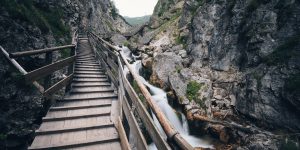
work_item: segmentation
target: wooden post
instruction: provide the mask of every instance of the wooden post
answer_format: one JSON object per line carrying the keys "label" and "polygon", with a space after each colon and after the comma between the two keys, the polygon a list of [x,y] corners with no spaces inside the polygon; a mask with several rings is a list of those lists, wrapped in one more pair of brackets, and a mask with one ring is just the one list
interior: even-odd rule
{"label": "wooden post", "polygon": [[[68,74],[68,76],[74,73],[75,64],[76,60],[71,64],[69,65],[68,70],[67,76]],[[72,48],[71,49],[70,56],[75,56],[76,54],[76,46]],[[69,83],[66,87],[65,92],[68,92],[71,88],[71,83]]]}
{"label": "wooden post", "polygon": [[[44,88],[47,89],[51,86],[51,82],[52,74],[49,75],[44,78]],[[53,52],[48,52],[46,53],[45,64],[47,65],[51,64],[53,59]]]}

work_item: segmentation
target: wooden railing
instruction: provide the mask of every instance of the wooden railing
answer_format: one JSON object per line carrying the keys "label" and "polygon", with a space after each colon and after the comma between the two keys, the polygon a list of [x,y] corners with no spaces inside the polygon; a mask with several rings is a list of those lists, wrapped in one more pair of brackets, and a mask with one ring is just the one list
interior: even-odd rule
{"label": "wooden railing", "polygon": [[[143,134],[142,130],[137,121],[137,117],[141,120],[143,125],[146,129],[152,140],[156,146],[160,150],[168,150],[172,148],[182,149],[189,150],[194,149],[177,131],[169,121],[163,113],[156,102],[152,99],[151,95],[145,86],[140,80],[138,75],[132,68],[128,62],[119,49],[103,39],[92,32],[88,32],[89,40],[93,48],[97,58],[105,69],[107,73],[109,78],[116,88],[118,88],[118,95],[120,107],[120,120],[123,121],[118,121],[119,125],[117,126],[123,126],[123,123],[127,128],[127,138],[129,133],[135,138],[129,142],[138,149],[148,149],[144,134]],[[133,78],[136,82],[151,109],[155,115],[164,131],[168,139],[164,139],[154,122],[151,116],[135,91],[124,73],[124,69],[125,65],[129,70],[130,75],[131,74]]]}
{"label": "wooden railing", "polygon": [[[40,93],[42,93],[44,97],[49,97],[56,92],[66,86],[67,86],[66,90],[68,90],[70,86],[70,83],[72,79],[74,70],[74,64],[76,57],[76,52],[78,35],[76,30],[72,36],[72,41],[71,45],[67,45],[63,46],[47,48],[43,49],[26,51],[13,53],[8,54],[6,50],[2,47],[0,46],[1,51],[4,55],[5,57],[10,63],[12,65],[24,76],[26,81],[28,82],[32,82],[34,86],[38,89]],[[28,72],[13,58],[18,58],[28,56],[36,55],[40,55],[42,54],[46,54],[45,60],[46,64],[47,65],[29,72]],[[54,72],[64,68],[64,67],[68,67],[68,72],[67,77],[66,77],[53,85],[51,85],[51,77]],[[69,57],[62,60],[56,61],[58,62],[53,62],[53,52],[55,51],[59,51],[64,50],[66,49],[70,49],[70,55]],[[44,82],[42,86],[37,80],[41,79],[44,78]]]}

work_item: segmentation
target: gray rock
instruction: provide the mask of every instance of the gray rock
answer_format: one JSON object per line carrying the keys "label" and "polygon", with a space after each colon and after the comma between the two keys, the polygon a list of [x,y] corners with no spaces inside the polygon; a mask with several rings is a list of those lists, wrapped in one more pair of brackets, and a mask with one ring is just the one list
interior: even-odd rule
{"label": "gray rock", "polygon": [[124,45],[125,42],[127,42],[127,40],[123,35],[119,34],[115,34],[111,37],[111,41],[116,45]]}

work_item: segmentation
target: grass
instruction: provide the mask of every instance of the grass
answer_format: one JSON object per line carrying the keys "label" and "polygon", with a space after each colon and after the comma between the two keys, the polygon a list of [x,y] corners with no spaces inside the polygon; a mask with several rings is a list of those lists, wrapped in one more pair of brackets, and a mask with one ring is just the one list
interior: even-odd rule
{"label": "grass", "polygon": [[199,104],[202,109],[203,107],[204,109],[205,105],[204,103],[205,99],[200,99],[199,96],[199,92],[204,86],[204,84],[203,83],[199,83],[195,81],[190,81],[187,86],[186,95],[189,100],[190,101],[194,100],[195,102]]}
{"label": "grass", "polygon": [[70,31],[69,27],[68,27],[62,23],[63,14],[63,10],[62,9],[57,7],[55,8],[48,9],[36,7],[34,1],[32,0],[24,0],[20,1],[14,0],[1,0],[0,5],[2,5],[4,9],[8,12],[11,18],[15,20],[19,20],[30,24],[38,27],[42,32],[42,33],[46,34],[52,31],[55,37],[56,38],[69,36]]}
{"label": "grass", "polygon": [[281,45],[276,48],[271,54],[264,58],[263,59],[263,60],[266,64],[270,66],[282,64],[287,63],[290,58],[294,56],[295,56],[295,49],[294,49],[298,44],[299,46],[300,38],[300,34],[296,34],[298,35],[289,38]]}

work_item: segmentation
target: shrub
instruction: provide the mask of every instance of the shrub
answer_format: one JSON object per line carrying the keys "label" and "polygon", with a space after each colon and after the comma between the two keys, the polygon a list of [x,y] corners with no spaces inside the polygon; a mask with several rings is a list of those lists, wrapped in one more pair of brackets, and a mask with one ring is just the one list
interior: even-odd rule
{"label": "shrub", "polygon": [[187,86],[186,95],[189,100],[190,101],[194,100],[195,102],[199,104],[201,108],[204,108],[205,107],[204,100],[205,102],[205,97],[204,99],[200,99],[199,96],[199,92],[202,88],[204,85],[203,83],[199,83],[195,81],[190,81]]}

